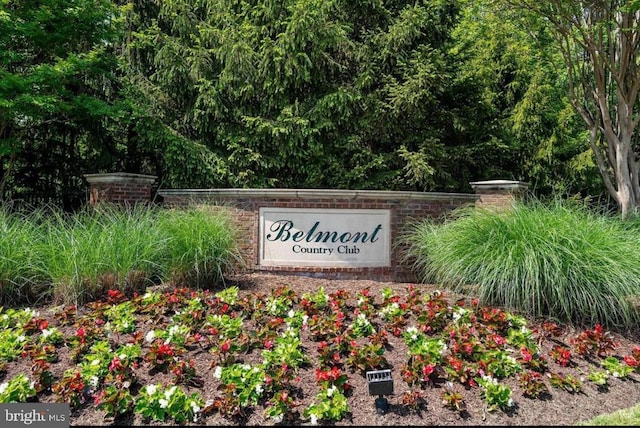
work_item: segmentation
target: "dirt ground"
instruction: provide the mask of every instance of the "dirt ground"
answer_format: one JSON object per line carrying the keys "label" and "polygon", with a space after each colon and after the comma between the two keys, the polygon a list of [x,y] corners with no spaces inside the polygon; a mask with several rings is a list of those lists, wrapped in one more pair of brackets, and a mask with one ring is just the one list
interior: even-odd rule
{"label": "dirt ground", "polygon": [[[509,413],[499,410],[488,412],[479,387],[468,389],[461,388],[467,409],[461,413],[443,406],[439,388],[428,388],[424,390],[425,404],[419,411],[409,411],[402,404],[402,395],[410,389],[400,376],[399,370],[407,361],[407,349],[401,338],[390,336],[390,347],[384,354],[391,366],[394,380],[394,394],[386,397],[389,405],[386,413],[376,412],[375,397],[368,394],[367,380],[358,373],[348,373],[352,391],[348,397],[351,414],[344,419],[328,425],[341,426],[363,426],[492,425],[572,425],[579,421],[587,420],[601,414],[632,406],[640,402],[640,374],[635,373],[625,380],[610,377],[608,390],[603,391],[587,380],[588,364],[580,359],[575,367],[559,367],[549,360],[549,368],[554,371],[573,374],[584,379],[584,387],[580,393],[574,393],[549,387],[550,394],[543,398],[531,399],[524,396],[516,379],[505,381],[512,388],[515,407]],[[408,284],[357,280],[332,280],[300,276],[286,276],[252,273],[229,278],[226,285],[237,285],[243,293],[268,293],[279,286],[288,285],[300,296],[306,292],[315,293],[322,285],[327,293],[346,289],[353,296],[362,289],[369,288],[373,296],[380,296],[382,288],[389,287],[401,294],[406,292]],[[151,421],[143,421],[139,415],[132,414],[115,420],[105,419],[104,413],[93,406],[85,406],[71,415],[71,426],[124,425],[128,426],[173,425]],[[258,405],[241,420],[228,420],[215,413],[206,417],[199,425],[215,426],[219,425],[254,426],[274,425],[273,421],[264,417],[264,408]],[[196,368],[204,380],[204,385],[197,389],[205,398],[215,395],[217,386],[211,371],[212,356],[206,352],[193,351],[191,357],[196,360]],[[300,412],[311,403],[318,391],[312,367],[300,372]],[[637,333],[613,334],[618,345],[615,355],[622,356],[628,354],[633,347],[640,345],[640,337]],[[59,350],[59,361],[51,365],[53,374],[58,377],[72,364],[68,356],[68,351],[63,348]],[[28,360],[9,364],[1,382],[20,372],[29,373]],[[169,380],[169,374],[152,374],[142,369],[138,376],[142,385]],[[568,327],[558,340],[567,342],[579,332]],[[312,358],[317,345],[310,342],[306,348]],[[40,401],[55,401],[53,394],[45,394]],[[544,352],[548,352],[551,345],[543,343]],[[311,425],[300,418],[298,425]]]}

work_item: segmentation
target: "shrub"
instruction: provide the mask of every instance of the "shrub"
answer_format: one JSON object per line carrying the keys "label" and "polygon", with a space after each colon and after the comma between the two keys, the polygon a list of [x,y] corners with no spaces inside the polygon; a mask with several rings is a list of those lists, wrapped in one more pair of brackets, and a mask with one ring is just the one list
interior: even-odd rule
{"label": "shrub", "polygon": [[4,207],[0,211],[0,302],[13,304],[38,298],[41,293],[37,291],[38,284],[46,282],[47,278],[42,272],[38,257],[34,249],[42,234],[39,220],[40,212],[34,212],[31,216],[17,212],[11,212]]}
{"label": "shrub", "polygon": [[639,317],[629,298],[640,291],[640,234],[633,232],[633,228],[612,216],[596,213],[580,203],[557,200],[545,203],[537,200],[515,203],[512,210],[488,210],[465,207],[455,211],[451,217],[440,223],[430,220],[414,223],[403,233],[401,240],[405,245],[405,257],[410,258],[422,281],[439,283],[456,291],[477,293],[483,304],[506,307],[523,312],[532,317],[548,316],[562,321],[622,327],[630,327]]}
{"label": "shrub", "polygon": [[144,282],[161,271],[163,237],[156,224],[157,213],[155,209],[141,206],[124,208],[116,205],[105,205],[94,209],[89,207],[73,215],[54,210],[47,218],[44,235],[37,250],[45,270],[53,285],[53,293],[56,300],[67,302],[82,303],[98,297],[108,289],[118,289],[125,290],[144,287]]}
{"label": "shrub", "polygon": [[166,240],[165,255],[169,269],[166,274],[170,277],[188,282],[197,287],[214,285],[223,279],[225,272],[238,265],[241,261],[237,238],[237,230],[228,211],[221,207],[208,207],[199,208],[195,206],[178,210],[164,210],[158,218],[157,226],[165,235]]}
{"label": "shrub", "polygon": [[3,233],[0,239],[0,299],[17,303],[29,295],[52,297],[56,302],[82,304],[105,294],[107,290],[119,290],[125,293],[143,290],[147,285],[169,279],[181,279],[197,286],[210,285],[221,280],[225,271],[241,261],[235,228],[227,211],[213,208],[207,209],[190,208],[181,210],[168,210],[150,206],[139,205],[135,206],[102,205],[70,214],[50,206],[46,211],[21,214],[0,212],[0,229]]}

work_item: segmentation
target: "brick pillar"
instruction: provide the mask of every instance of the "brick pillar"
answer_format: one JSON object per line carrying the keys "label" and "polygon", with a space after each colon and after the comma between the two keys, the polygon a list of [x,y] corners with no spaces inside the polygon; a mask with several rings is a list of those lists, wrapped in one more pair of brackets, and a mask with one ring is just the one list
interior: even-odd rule
{"label": "brick pillar", "polygon": [[134,205],[138,203],[150,203],[152,199],[153,186],[157,178],[156,176],[121,172],[114,173],[94,174],[83,175],[90,186],[89,205],[94,206],[98,203],[108,202]]}
{"label": "brick pillar", "polygon": [[470,183],[474,191],[479,197],[476,201],[475,205],[479,208],[507,208],[511,207],[514,201],[523,197],[526,193],[528,189],[528,183],[518,181],[502,180],[490,180],[488,181],[472,182]]}

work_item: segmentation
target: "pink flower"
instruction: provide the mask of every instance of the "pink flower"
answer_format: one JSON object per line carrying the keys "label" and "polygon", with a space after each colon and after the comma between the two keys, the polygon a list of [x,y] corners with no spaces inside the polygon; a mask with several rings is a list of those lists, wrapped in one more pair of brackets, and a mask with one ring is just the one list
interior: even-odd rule
{"label": "pink flower", "polygon": [[121,361],[118,357],[114,357],[108,369],[110,371],[114,371],[123,369],[123,367],[121,363]]}
{"label": "pink flower", "polygon": [[530,351],[525,347],[522,347],[521,349],[521,353],[525,362],[530,362],[532,359],[532,355]]}

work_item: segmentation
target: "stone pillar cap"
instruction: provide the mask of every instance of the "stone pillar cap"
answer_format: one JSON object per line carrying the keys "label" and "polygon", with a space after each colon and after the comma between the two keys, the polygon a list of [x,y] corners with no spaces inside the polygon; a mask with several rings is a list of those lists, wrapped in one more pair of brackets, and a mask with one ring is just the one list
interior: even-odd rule
{"label": "stone pillar cap", "polygon": [[525,182],[512,180],[490,180],[486,181],[469,182],[473,189],[494,190],[519,190],[528,188],[529,184]]}
{"label": "stone pillar cap", "polygon": [[157,176],[122,172],[116,172],[114,173],[90,174],[85,174],[84,176],[88,183],[93,184],[113,184],[118,183],[141,184],[151,185],[156,182]]}

